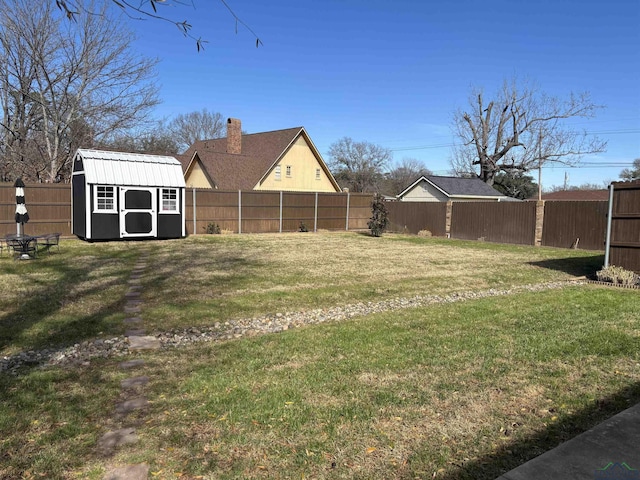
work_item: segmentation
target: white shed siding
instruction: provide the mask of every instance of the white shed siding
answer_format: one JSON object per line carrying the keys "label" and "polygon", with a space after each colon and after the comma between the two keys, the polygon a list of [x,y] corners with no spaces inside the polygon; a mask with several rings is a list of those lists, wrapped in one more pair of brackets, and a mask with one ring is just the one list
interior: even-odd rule
{"label": "white shed siding", "polygon": [[449,199],[446,195],[423,180],[416,185],[402,196],[402,201],[411,202],[447,202]]}
{"label": "white shed siding", "polygon": [[185,183],[180,162],[175,157],[102,151],[79,149],[77,153],[82,159],[87,184],[95,184],[125,186],[165,187],[185,188]]}

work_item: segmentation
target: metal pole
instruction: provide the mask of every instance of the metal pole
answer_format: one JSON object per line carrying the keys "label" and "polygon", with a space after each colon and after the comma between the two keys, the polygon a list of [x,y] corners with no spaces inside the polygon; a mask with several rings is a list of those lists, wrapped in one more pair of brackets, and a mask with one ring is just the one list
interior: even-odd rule
{"label": "metal pole", "polygon": [[282,233],[283,219],[283,191],[280,191],[280,196],[279,215],[279,233]]}
{"label": "metal pole", "polygon": [[318,192],[315,192],[315,200],[314,219],[314,232],[317,232],[317,227],[318,207]]}
{"label": "metal pole", "polygon": [[241,209],[242,211],[241,204],[242,204],[241,199],[241,190],[239,190],[238,193],[238,223],[239,221],[238,229],[238,233],[241,234],[242,232],[241,224],[242,220],[242,216]]}
{"label": "metal pole", "polygon": [[350,230],[349,229],[349,218],[350,200],[350,192],[347,192],[347,197],[346,216],[346,231]]}
{"label": "metal pole", "polygon": [[193,234],[196,235],[197,231],[196,232],[197,224],[196,203],[196,189],[192,187],[192,191],[193,215]]}
{"label": "metal pole", "polygon": [[613,183],[609,185],[609,200],[607,222],[606,240],[605,251],[605,257],[604,266],[605,268],[609,266],[610,252],[611,234],[612,222],[613,204],[614,188]]}

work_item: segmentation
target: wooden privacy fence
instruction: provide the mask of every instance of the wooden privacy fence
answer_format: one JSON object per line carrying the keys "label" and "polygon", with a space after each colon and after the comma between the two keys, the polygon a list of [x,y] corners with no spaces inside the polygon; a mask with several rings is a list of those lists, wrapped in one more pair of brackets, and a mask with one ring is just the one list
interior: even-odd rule
{"label": "wooden privacy fence", "polygon": [[614,265],[640,273],[640,179],[632,182],[613,182],[610,187],[610,195],[609,210],[611,214],[611,219],[607,241],[605,265]]}
{"label": "wooden privacy fence", "polygon": [[[595,250],[604,250],[607,221],[607,201],[546,201],[542,202],[388,202],[390,231],[416,233],[427,229],[435,236],[509,243]],[[298,231],[302,222],[309,231],[326,230],[366,230],[371,214],[372,194],[351,193],[237,192],[186,188],[186,227],[189,234],[204,234],[209,224],[218,225],[221,230],[244,233],[281,232]],[[640,237],[640,182],[630,183],[616,183],[611,248],[612,264],[635,265],[627,268],[640,269]],[[30,184],[25,187],[25,197],[30,219],[24,232],[34,235],[57,232],[65,236],[72,236],[70,184]],[[16,232],[15,217],[15,189],[12,184],[0,184],[0,236]]]}
{"label": "wooden privacy fence", "polygon": [[447,236],[453,238],[530,245],[540,245],[566,248],[575,247],[590,250],[603,250],[605,245],[607,201],[550,201],[532,202],[449,202],[445,203],[415,202],[393,202],[388,204],[391,230],[416,234],[421,230],[429,230],[434,236]]}
{"label": "wooden privacy fence", "polygon": [[[187,229],[189,234],[205,233],[209,224],[218,225],[221,229],[241,233],[287,232],[298,231],[302,223],[309,231],[326,230],[353,230],[366,229],[371,213],[372,194],[336,193],[262,192],[221,191],[205,189],[188,189],[186,193],[186,207]],[[194,203],[196,215],[194,217]]]}
{"label": "wooden privacy fence", "polygon": [[[221,229],[243,233],[256,233],[298,231],[302,222],[309,231],[325,230],[354,230],[367,229],[367,223],[371,215],[372,194],[343,193],[255,192],[224,191],[187,188],[186,193],[186,227],[189,234],[205,233],[209,224],[217,224]],[[35,235],[58,232],[65,236],[72,236],[71,215],[71,190],[69,184],[30,184],[25,186],[25,200],[30,219],[25,226],[25,233]],[[15,216],[16,204],[14,184],[0,184],[0,236],[16,232]]]}

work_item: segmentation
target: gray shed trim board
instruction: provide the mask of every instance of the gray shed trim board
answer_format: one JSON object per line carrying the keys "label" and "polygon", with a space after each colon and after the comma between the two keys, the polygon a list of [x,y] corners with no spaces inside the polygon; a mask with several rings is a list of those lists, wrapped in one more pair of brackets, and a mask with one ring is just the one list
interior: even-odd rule
{"label": "gray shed trim board", "polygon": [[180,162],[175,157],[96,150],[79,149],[74,156],[72,175],[72,232],[79,237],[88,240],[108,240],[128,238],[181,238],[186,236],[185,215],[185,183]]}
{"label": "gray shed trim board", "polygon": [[[436,176],[422,176],[417,179],[397,196],[398,200],[405,201],[437,201],[460,200],[481,200],[504,201],[512,200],[477,178],[467,178]],[[420,187],[424,193],[423,197],[416,193]]]}

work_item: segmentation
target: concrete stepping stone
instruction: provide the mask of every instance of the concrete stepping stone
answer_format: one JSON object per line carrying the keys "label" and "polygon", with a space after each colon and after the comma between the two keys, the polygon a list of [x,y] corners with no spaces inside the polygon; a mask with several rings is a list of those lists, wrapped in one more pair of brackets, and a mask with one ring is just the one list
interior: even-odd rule
{"label": "concrete stepping stone", "polygon": [[128,338],[130,344],[129,347],[130,350],[148,350],[159,349],[161,346],[160,341],[156,337],[152,336],[132,336]]}
{"label": "concrete stepping stone", "polygon": [[145,408],[148,404],[148,400],[144,397],[140,397],[132,399],[121,402],[116,405],[116,414],[126,414]]}
{"label": "concrete stepping stone", "polygon": [[124,309],[126,314],[139,313],[140,313],[141,309],[139,305],[128,306],[127,304]]}
{"label": "concrete stepping stone", "polygon": [[134,377],[122,380],[121,383],[121,387],[125,389],[133,388],[146,385],[149,381],[149,376],[137,376],[139,377]]}
{"label": "concrete stepping stone", "polygon": [[129,329],[125,331],[125,336],[128,337],[143,336],[146,334],[146,330],[145,330],[141,328],[136,328],[132,329]]}
{"label": "concrete stepping stone", "polygon": [[123,320],[123,324],[132,326],[141,324],[143,320],[139,317],[130,317]]}
{"label": "concrete stepping stone", "polygon": [[98,440],[97,449],[103,455],[107,456],[112,454],[117,447],[124,445],[136,443],[138,439],[135,428],[124,428],[118,430],[110,431],[106,433]]}
{"label": "concrete stepping stone", "polygon": [[131,290],[126,292],[125,294],[125,298],[132,300],[139,299],[141,292],[138,288],[137,290]]}
{"label": "concrete stepping stone", "polygon": [[102,480],[147,480],[149,473],[149,466],[143,463],[141,464],[124,466],[116,468],[106,473]]}
{"label": "concrete stepping stone", "polygon": [[145,361],[141,359],[134,359],[136,360],[132,360],[121,362],[118,366],[122,369],[131,369],[141,367],[145,364]]}

